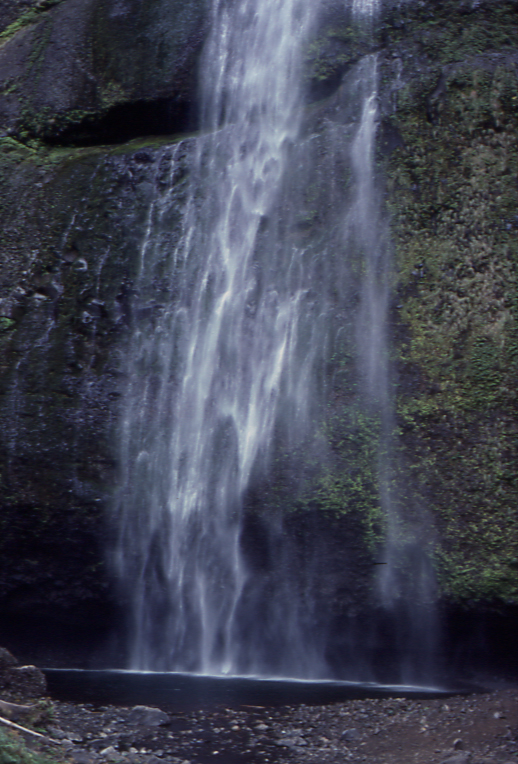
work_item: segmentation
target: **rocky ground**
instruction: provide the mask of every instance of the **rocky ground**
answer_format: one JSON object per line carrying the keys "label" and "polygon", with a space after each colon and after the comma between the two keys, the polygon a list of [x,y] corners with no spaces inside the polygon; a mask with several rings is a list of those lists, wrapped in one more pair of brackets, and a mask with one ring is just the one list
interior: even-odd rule
{"label": "rocky ground", "polygon": [[260,764],[274,762],[281,764],[338,764],[344,762],[378,764],[504,764],[518,761],[518,690],[500,690],[492,693],[432,700],[379,699],[373,700],[357,700],[326,706],[287,706],[275,708],[254,707],[226,708],[174,714],[146,711],[142,708],[91,707],[61,703],[55,703],[53,720],[48,732],[54,737],[60,737],[66,757],[77,764],[108,762],[130,762],[134,764],[213,764]]}
{"label": "rocky ground", "polygon": [[[34,729],[45,735],[45,740],[11,728],[9,735],[17,735],[34,751],[45,754],[53,761],[77,764],[247,764],[364,764],[518,764],[518,689],[502,689],[485,693],[420,700],[402,698],[354,700],[322,706],[303,705],[271,707],[259,706],[217,707],[181,712],[167,708],[97,706],[41,699],[42,681],[36,668],[18,666],[7,652],[0,649],[0,664],[4,658],[4,672],[0,666],[0,697],[30,706],[34,711],[11,712],[4,704],[3,716],[10,716],[12,722]],[[29,761],[21,756],[8,761]],[[0,739],[0,762],[4,762]]]}
{"label": "rocky ground", "polygon": [[267,764],[275,762],[279,764],[338,764],[342,762],[382,764],[508,764],[518,761],[518,691],[502,690],[493,693],[436,700],[379,699],[373,700],[357,700],[326,706],[305,706],[220,708],[186,713],[167,713],[158,709],[105,707],[54,702],[46,733],[59,743],[36,745],[40,750],[49,752],[53,758],[80,764],[98,764],[114,762],[133,764],[217,764]]}

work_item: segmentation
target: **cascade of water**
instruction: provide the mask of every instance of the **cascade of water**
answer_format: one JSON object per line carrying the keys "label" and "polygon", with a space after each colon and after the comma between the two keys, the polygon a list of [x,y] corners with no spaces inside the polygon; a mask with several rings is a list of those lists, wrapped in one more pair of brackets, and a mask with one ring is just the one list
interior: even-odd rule
{"label": "cascade of water", "polygon": [[[362,254],[365,272],[362,282],[360,311],[357,326],[359,371],[364,383],[366,403],[379,419],[378,480],[380,505],[385,521],[385,539],[378,583],[382,606],[393,615],[400,662],[400,678],[407,682],[429,677],[433,671],[430,664],[435,647],[436,625],[432,603],[435,597],[435,582],[427,550],[432,534],[427,517],[419,508],[402,506],[399,494],[396,459],[397,443],[394,403],[391,391],[388,328],[388,317],[391,277],[391,267],[386,227],[381,214],[381,202],[375,178],[374,155],[378,116],[378,60],[375,54],[364,57],[357,68],[356,87],[361,93],[361,120],[351,147],[352,166],[356,189],[355,199],[348,216],[348,223],[355,245]],[[360,23],[371,20],[379,8],[376,0],[354,0],[353,12]]]}
{"label": "cascade of water", "polygon": [[387,259],[382,239],[382,228],[379,216],[379,200],[376,193],[373,168],[374,145],[378,121],[377,64],[377,55],[369,55],[358,65],[356,86],[361,92],[361,116],[358,129],[351,147],[352,166],[356,185],[356,197],[348,216],[348,224],[352,229],[355,244],[363,255],[365,270],[362,287],[361,311],[358,327],[361,371],[366,384],[368,397],[377,404],[385,417],[390,404],[388,398],[387,341],[386,332],[389,283],[388,278]]}
{"label": "cascade of water", "polygon": [[[371,53],[353,69],[351,101],[358,104],[359,118],[350,140],[341,126],[336,131],[347,144],[339,160],[351,170],[354,193],[340,189],[330,223],[342,234],[320,233],[320,245],[309,245],[297,232],[295,207],[301,196],[293,166],[304,176],[304,155],[311,155],[311,137],[302,139],[302,53],[320,5],[309,0],[213,0],[211,31],[202,61],[201,96],[203,134],[164,149],[153,165],[155,193],[148,209],[135,292],[135,326],[126,363],[127,387],[121,433],[121,486],[117,496],[118,541],[114,560],[131,604],[131,668],[219,673],[265,672],[297,676],[325,676],[326,665],[314,625],[320,618],[311,570],[292,572],[295,557],[286,548],[280,516],[270,517],[268,530],[269,558],[276,570],[274,595],[270,583],[254,582],[243,553],[242,507],[245,494],[258,475],[266,473],[275,443],[300,444],[315,428],[318,377],[326,357],[330,304],[339,300],[331,257],[346,259],[344,243],[360,256],[364,267],[359,311],[351,309],[365,400],[380,421],[379,478],[381,505],[387,519],[386,565],[379,586],[387,609],[402,593],[396,569],[398,516],[392,495],[391,441],[394,421],[389,385],[387,322],[389,291],[389,259],[374,172],[374,149],[378,119],[378,59]],[[353,0],[350,9],[364,34],[369,34],[380,0]],[[299,592],[293,591],[294,576],[298,576]]]}
{"label": "cascade of water", "polygon": [[[318,5],[300,0],[242,0],[231,5],[215,0],[212,11],[212,28],[202,68],[202,122],[207,131],[192,151],[181,235],[169,259],[174,275],[174,305],[163,309],[151,336],[142,326],[136,328],[128,370],[129,384],[123,428],[121,461],[124,467],[119,503],[121,533],[117,553],[119,576],[127,582],[133,602],[133,667],[227,672],[250,666],[249,660],[236,664],[235,617],[246,577],[239,546],[241,499],[252,472],[267,455],[280,405],[290,408],[298,427],[303,427],[309,394],[311,361],[319,338],[300,338],[301,305],[308,290],[299,250],[282,242],[275,207],[281,197],[283,177],[291,145],[298,133],[301,116],[301,51]],[[167,189],[151,203],[144,240],[138,288],[142,294],[163,269],[164,245],[160,233],[169,202]],[[170,161],[173,175],[182,149],[177,147]]]}

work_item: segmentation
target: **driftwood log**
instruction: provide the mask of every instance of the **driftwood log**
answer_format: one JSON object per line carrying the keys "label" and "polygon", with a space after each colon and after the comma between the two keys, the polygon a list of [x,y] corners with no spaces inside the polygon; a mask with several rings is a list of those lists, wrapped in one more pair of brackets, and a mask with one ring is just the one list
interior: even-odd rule
{"label": "driftwood log", "polygon": [[43,742],[61,745],[61,742],[53,739],[34,731],[24,727],[7,719],[0,717],[0,724],[16,730],[22,733],[38,739]]}
{"label": "driftwood log", "polygon": [[46,711],[37,704],[25,705],[13,703],[0,699],[0,713],[4,715],[0,717],[0,724],[16,730],[22,733],[39,739],[44,742],[60,745],[60,742],[25,727],[13,721],[26,720],[33,724],[40,720]]}

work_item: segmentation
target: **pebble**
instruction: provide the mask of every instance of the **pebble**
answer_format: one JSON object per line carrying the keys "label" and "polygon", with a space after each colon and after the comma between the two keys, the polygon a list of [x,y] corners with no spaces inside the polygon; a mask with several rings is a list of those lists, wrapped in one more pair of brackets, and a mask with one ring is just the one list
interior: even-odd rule
{"label": "pebble", "polygon": [[76,750],[70,753],[73,764],[94,764],[94,758],[91,754],[86,751],[80,750]]}
{"label": "pebble", "polygon": [[360,734],[356,728],[352,728],[350,729],[344,730],[341,734],[341,738],[344,740],[348,741],[352,741],[356,740],[360,738]]}
{"label": "pebble", "polygon": [[101,751],[100,754],[103,757],[108,761],[120,761],[122,757],[120,753],[112,746],[109,746]]}
{"label": "pebble", "polygon": [[440,764],[471,764],[472,757],[470,752],[463,752],[462,753],[458,753],[448,757],[448,758],[443,760]]}
{"label": "pebble", "polygon": [[66,739],[73,742],[82,742],[84,738],[80,735],[76,733],[67,731],[65,734]]}
{"label": "pebble", "polygon": [[131,724],[139,724],[145,726],[159,726],[170,722],[170,717],[160,709],[146,706],[134,706],[128,714],[127,721]]}
{"label": "pebble", "polygon": [[56,740],[62,740],[67,737],[67,735],[62,729],[50,726],[49,725],[48,731],[50,736]]}

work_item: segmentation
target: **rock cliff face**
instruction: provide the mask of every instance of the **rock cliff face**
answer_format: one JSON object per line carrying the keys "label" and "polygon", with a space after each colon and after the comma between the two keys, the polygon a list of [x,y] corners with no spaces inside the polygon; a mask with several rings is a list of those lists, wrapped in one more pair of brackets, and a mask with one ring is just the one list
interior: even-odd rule
{"label": "rock cliff face", "polygon": [[[116,423],[124,382],[121,359],[139,308],[134,285],[150,202],[157,184],[169,182],[171,152],[183,133],[196,127],[196,63],[206,34],[208,11],[204,1],[42,0],[13,4],[0,21],[0,253],[0,471],[0,637],[30,655],[36,641],[59,644],[65,664],[93,655],[119,617],[119,605],[106,568],[104,547],[113,530],[106,518],[117,477]],[[326,155],[325,127],[343,105],[343,82],[361,54],[379,52],[381,116],[377,159],[391,232],[394,269],[391,326],[399,438],[396,481],[411,524],[425,513],[434,537],[434,561],[442,606],[451,612],[505,611],[510,618],[518,600],[517,426],[516,422],[518,205],[518,4],[514,2],[430,2],[386,3],[374,39],[359,35],[338,5],[328,3],[307,55],[308,129],[319,135],[319,150]],[[334,392],[326,435],[330,466],[325,474],[304,473],[298,494],[280,480],[249,492],[244,539],[259,574],[263,566],[260,512],[285,505],[294,545],[303,550],[316,529],[332,562],[325,575],[342,579],[342,587],[323,577],[321,595],[335,614],[336,623],[365,609],[381,524],[372,459],[373,423],[359,417],[351,424],[352,381],[344,354],[328,364]],[[327,173],[320,173],[301,211],[300,232],[307,237],[325,220]],[[183,141],[171,190],[181,210],[188,155],[196,138]],[[171,232],[179,222],[172,214]]]}
{"label": "rock cliff face", "polygon": [[0,27],[0,79],[2,83],[0,122],[4,135],[13,134],[25,141],[30,138],[76,143],[98,139],[119,142],[133,135],[175,132],[178,123],[186,124],[196,85],[196,60],[206,32],[205,1],[181,2],[141,2],[137,0],[41,0],[30,4],[26,12],[12,10]]}

